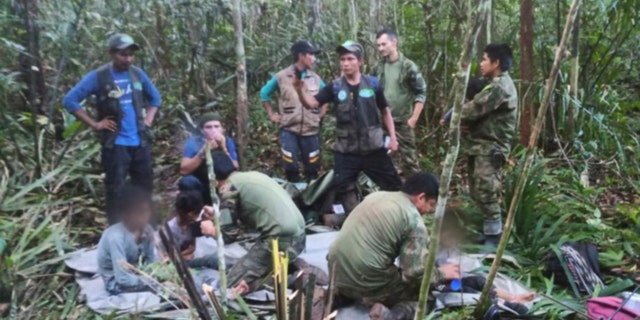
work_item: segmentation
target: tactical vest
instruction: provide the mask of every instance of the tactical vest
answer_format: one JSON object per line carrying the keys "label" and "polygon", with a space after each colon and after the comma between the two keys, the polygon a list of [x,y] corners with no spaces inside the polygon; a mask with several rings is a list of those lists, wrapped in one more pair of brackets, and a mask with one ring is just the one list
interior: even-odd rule
{"label": "tactical vest", "polygon": [[[281,115],[280,128],[303,136],[318,135],[320,119],[319,112],[317,108],[313,110],[307,110],[302,104],[295,89],[292,84],[295,74],[294,65],[282,70],[276,74],[279,90],[278,106]],[[319,92],[321,78],[311,70],[307,70],[303,81],[308,94],[312,96]]]}
{"label": "tactical vest", "polygon": [[[120,104],[119,97],[109,97],[109,93],[118,89],[111,72],[111,64],[109,63],[99,67],[96,71],[99,90],[97,97],[96,105],[98,116],[98,122],[109,116],[113,118],[118,125],[118,129],[114,132],[103,130],[98,133],[103,147],[112,148],[119,133],[123,116],[123,112]],[[144,123],[143,111],[145,104],[140,78],[141,70],[131,65],[129,73],[132,90],[132,100],[137,120],[136,122],[140,139],[140,146],[147,146],[151,141],[151,135]]]}
{"label": "tactical vest", "polygon": [[334,92],[336,98],[334,111],[336,119],[336,134],[335,151],[348,154],[365,154],[384,148],[384,135],[381,123],[381,115],[375,99],[375,89],[372,85],[370,76],[362,75],[361,79],[357,92],[358,96],[355,100],[350,91],[348,83],[344,77],[334,80],[332,84]]}

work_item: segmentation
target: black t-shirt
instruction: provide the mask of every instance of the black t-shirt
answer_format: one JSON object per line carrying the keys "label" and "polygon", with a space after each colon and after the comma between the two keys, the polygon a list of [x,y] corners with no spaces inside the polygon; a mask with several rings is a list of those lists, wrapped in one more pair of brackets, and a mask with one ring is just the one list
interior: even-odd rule
{"label": "black t-shirt", "polygon": [[[319,105],[323,105],[327,103],[337,102],[337,98],[335,93],[333,89],[333,82],[330,82],[313,97],[318,101]],[[371,84],[374,89],[376,103],[381,112],[389,105],[384,95],[383,90],[379,84],[378,80],[374,77],[370,77],[371,81]],[[354,103],[357,103],[358,96],[358,90],[359,84],[354,85],[348,84],[349,93],[351,96]]]}

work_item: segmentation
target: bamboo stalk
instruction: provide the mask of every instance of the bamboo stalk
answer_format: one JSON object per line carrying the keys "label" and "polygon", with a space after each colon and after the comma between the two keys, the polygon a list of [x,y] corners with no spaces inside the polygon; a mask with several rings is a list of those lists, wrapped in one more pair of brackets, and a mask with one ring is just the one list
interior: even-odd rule
{"label": "bamboo stalk", "polygon": [[476,317],[483,313],[483,306],[488,299],[492,284],[494,280],[501,262],[503,253],[506,247],[512,226],[513,220],[522,195],[529,171],[533,163],[537,149],[537,141],[546,116],[550,100],[559,71],[560,65],[564,57],[565,50],[580,4],[580,0],[573,0],[570,11],[567,15],[564,30],[558,48],[557,48],[553,66],[546,84],[544,95],[538,112],[533,130],[528,145],[524,163],[512,198],[504,227],[503,233],[493,262],[480,298],[475,310]]}
{"label": "bamboo stalk", "polygon": [[329,317],[330,317],[333,303],[333,297],[335,289],[335,262],[330,266],[329,273],[329,278],[330,276],[327,292],[325,307],[323,314],[323,318],[325,319]]}
{"label": "bamboo stalk", "polygon": [[459,59],[458,65],[460,69],[456,76],[452,90],[452,94],[455,98],[451,121],[449,128],[449,146],[440,180],[439,194],[435,212],[435,218],[429,248],[429,252],[426,258],[424,272],[420,289],[419,302],[417,311],[415,317],[416,320],[420,320],[425,317],[427,306],[426,304],[430,286],[431,276],[435,268],[435,263],[439,240],[442,221],[446,207],[451,179],[455,166],[459,150],[460,130],[459,131],[460,117],[470,70],[470,65],[474,55],[477,40],[481,27],[485,20],[490,7],[490,0],[481,0],[475,15],[470,15],[469,22],[470,27],[465,38],[465,45]]}
{"label": "bamboo stalk", "polygon": [[224,247],[224,240],[221,233],[220,218],[220,211],[219,209],[220,201],[216,191],[216,178],[214,170],[214,164],[211,152],[211,146],[207,141],[206,146],[206,150],[205,154],[208,173],[209,184],[211,197],[213,202],[212,205],[214,213],[213,218],[216,233],[218,264],[218,269],[220,277],[219,282],[221,301],[223,305],[227,302],[227,282],[226,267]]}
{"label": "bamboo stalk", "polygon": [[213,287],[207,284],[202,284],[202,288],[209,301],[212,305],[214,307],[214,311],[216,312],[217,319],[221,320],[225,320],[225,314],[224,310],[222,306],[215,295]]}

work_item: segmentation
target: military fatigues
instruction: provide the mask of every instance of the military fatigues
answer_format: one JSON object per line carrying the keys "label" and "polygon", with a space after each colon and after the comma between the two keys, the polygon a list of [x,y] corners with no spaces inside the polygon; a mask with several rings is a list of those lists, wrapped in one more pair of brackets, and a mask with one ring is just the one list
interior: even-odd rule
{"label": "military fatigues", "polygon": [[235,172],[228,179],[227,183],[220,189],[221,197],[221,211],[225,221],[221,221],[221,231],[226,243],[233,242],[241,236],[241,227],[246,227],[260,233],[260,237],[248,253],[237,262],[228,272],[229,285],[233,287],[245,280],[253,292],[261,285],[262,281],[272,270],[272,260],[271,239],[278,239],[280,249],[288,252],[291,261],[305,248],[305,225],[302,215],[286,191],[269,177],[259,172]]}
{"label": "military fatigues", "polygon": [[500,76],[496,77],[479,93],[470,101],[464,104],[461,115],[461,122],[469,128],[469,132],[462,135],[462,146],[468,157],[468,171],[471,196],[484,214],[484,235],[497,235],[502,232],[501,207],[500,200],[502,189],[502,168],[510,151],[516,124],[518,99],[515,85],[507,72],[503,72]]}
{"label": "military fatigues", "polygon": [[[320,164],[320,145],[318,136],[321,117],[319,109],[308,110],[303,106],[291,81],[295,78],[295,66],[292,65],[278,72],[270,82],[266,84],[261,91],[261,98],[264,102],[268,102],[275,81],[279,90],[278,105],[281,117],[280,124],[280,139],[282,158],[282,163],[287,179],[292,182],[300,181],[298,163],[300,159],[303,163],[305,176],[308,180],[317,178]],[[320,77],[311,70],[305,70],[302,74],[302,79],[305,84],[305,91],[314,96],[324,85]]]}
{"label": "military fatigues", "polygon": [[417,65],[400,53],[399,59],[393,62],[381,60],[375,68],[375,74],[379,79],[384,89],[384,93],[390,105],[394,119],[397,139],[399,146],[398,153],[394,156],[394,161],[399,171],[406,175],[420,171],[420,167],[416,145],[414,130],[407,123],[413,114],[414,110],[414,104],[417,102],[425,103],[426,97],[426,83]]}
{"label": "military fatigues", "polygon": [[[329,268],[334,268],[336,294],[351,299],[363,299],[371,303],[381,302],[390,307],[402,302],[418,300],[419,290],[424,270],[424,258],[428,249],[429,236],[421,216],[406,193],[399,192],[379,192],[371,194],[353,210],[345,222],[337,238],[331,245],[328,255]],[[437,269],[431,279],[435,282],[442,277]],[[399,268],[393,263],[397,257],[400,263]]]}

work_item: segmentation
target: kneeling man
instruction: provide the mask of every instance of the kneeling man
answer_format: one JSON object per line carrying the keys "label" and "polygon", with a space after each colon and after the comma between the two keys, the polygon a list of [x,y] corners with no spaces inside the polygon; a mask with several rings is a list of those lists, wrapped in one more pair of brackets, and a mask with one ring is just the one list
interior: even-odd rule
{"label": "kneeling man", "polygon": [[[226,244],[235,241],[242,235],[242,229],[249,229],[260,233],[260,237],[246,255],[237,262],[228,272],[227,276],[233,294],[242,295],[255,291],[272,270],[272,260],[271,239],[277,239],[281,250],[288,253],[291,262],[305,249],[305,223],[301,213],[287,192],[271,178],[259,172],[237,172],[230,158],[223,153],[216,151],[213,156],[217,186],[221,199],[221,232]],[[200,226],[203,234],[216,237],[216,231],[212,221],[203,221]],[[213,216],[212,207],[204,208]]]}
{"label": "kneeling man", "polygon": [[[375,304],[370,313],[371,319],[412,319],[415,312],[415,303],[418,299],[421,280],[424,270],[424,261],[428,248],[429,237],[422,216],[431,211],[432,206],[436,203],[438,194],[438,180],[430,173],[420,172],[410,176],[398,192],[377,192],[368,196],[354,209],[346,220],[337,238],[330,247],[328,256],[329,266],[334,269],[336,294],[341,298],[352,299],[363,299],[366,304]],[[460,278],[459,265],[446,264],[440,266],[431,277],[432,283],[444,279]],[[399,261],[399,267],[394,264],[396,257]]]}

